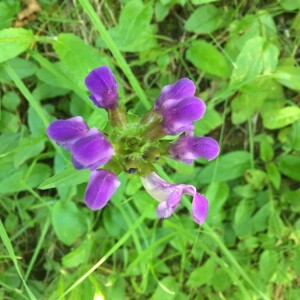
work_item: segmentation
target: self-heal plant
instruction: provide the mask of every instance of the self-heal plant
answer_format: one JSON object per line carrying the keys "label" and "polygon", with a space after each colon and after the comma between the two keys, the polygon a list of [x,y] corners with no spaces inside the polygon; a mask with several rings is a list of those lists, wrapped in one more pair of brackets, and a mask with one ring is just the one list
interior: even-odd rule
{"label": "self-heal plant", "polygon": [[[103,208],[121,184],[117,176],[123,171],[131,175],[137,175],[141,177],[142,184],[150,195],[159,202],[157,209],[158,218],[169,218],[179,205],[183,194],[192,195],[192,216],[196,223],[201,224],[205,221],[208,209],[208,203],[206,198],[197,192],[195,186],[183,184],[172,184],[165,181],[156,174],[154,164],[160,162],[162,157],[169,157],[190,164],[195,160],[201,157],[210,160],[214,159],[219,153],[218,143],[214,139],[207,137],[197,137],[193,136],[194,122],[203,117],[206,107],[202,100],[194,96],[196,89],[194,83],[186,78],[180,79],[174,84],[165,86],[156,101],[153,108],[141,119],[131,114],[126,114],[124,109],[118,105],[118,85],[110,69],[106,65],[92,70],[84,81],[91,94],[90,98],[96,106],[108,110],[109,122],[105,129],[101,132],[96,128],[89,129],[83,119],[79,116],[65,120],[58,120],[51,123],[47,130],[48,136],[71,153],[73,166],[77,169],[91,169],[91,175],[85,194],[85,202],[90,209],[95,210]],[[163,137],[167,135],[173,135],[175,140],[171,143]],[[181,135],[176,139],[176,135]]]}

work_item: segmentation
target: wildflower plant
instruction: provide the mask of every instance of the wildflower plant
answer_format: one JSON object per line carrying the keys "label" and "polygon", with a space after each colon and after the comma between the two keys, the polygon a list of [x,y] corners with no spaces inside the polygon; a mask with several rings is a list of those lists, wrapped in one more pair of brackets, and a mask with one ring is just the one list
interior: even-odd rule
{"label": "wildflower plant", "polygon": [[[96,128],[89,128],[83,119],[79,116],[64,120],[57,120],[51,123],[47,130],[48,136],[71,153],[73,166],[78,170],[85,169],[91,169],[90,179],[85,192],[85,203],[91,210],[97,210],[104,207],[121,184],[117,176],[123,171],[130,176],[139,176],[144,187],[151,196],[158,201],[157,214],[159,218],[169,218],[179,205],[183,194],[192,195],[192,215],[195,222],[202,224],[205,220],[208,209],[208,201],[203,195],[197,192],[195,186],[184,184],[176,184],[168,183],[156,174],[155,164],[164,162],[164,157],[169,157],[190,164],[195,160],[201,157],[212,161],[219,153],[218,143],[210,137],[195,137],[193,133],[194,122],[203,117],[206,107],[204,102],[195,96],[196,87],[192,81],[186,78],[182,78],[175,83],[164,87],[155,102],[154,107],[141,118],[127,112],[118,104],[118,85],[110,69],[106,66],[102,66],[91,71],[86,78],[85,83],[90,93],[90,98],[96,106],[107,111],[110,120],[102,133]],[[164,138],[169,135],[174,137],[173,141]]]}

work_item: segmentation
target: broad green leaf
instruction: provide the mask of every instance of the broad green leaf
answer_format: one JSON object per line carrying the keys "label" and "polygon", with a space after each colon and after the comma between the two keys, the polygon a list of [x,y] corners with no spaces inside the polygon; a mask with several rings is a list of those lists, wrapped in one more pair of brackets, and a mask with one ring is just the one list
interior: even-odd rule
{"label": "broad green leaf", "polygon": [[39,185],[45,178],[49,177],[51,171],[49,166],[41,163],[37,163],[33,168],[29,174],[27,174],[29,168],[23,166],[16,170],[8,176],[3,178],[0,182],[0,194],[9,194],[27,190],[27,186],[33,188]]}
{"label": "broad green leaf", "polygon": [[247,41],[244,45],[240,53],[237,58],[236,62],[236,66],[233,70],[230,83],[231,88],[237,88],[243,84],[249,82],[262,72],[263,68],[263,63],[262,56],[263,52],[264,42],[263,38],[259,37],[255,37]]}
{"label": "broad green leaf", "polygon": [[292,179],[298,181],[300,181],[300,157],[295,155],[281,155],[279,158],[278,165],[279,169],[283,174]]}
{"label": "broad green leaf", "polygon": [[[170,276],[166,276],[160,281],[154,293],[150,299],[151,300],[158,300],[162,299],[167,300],[171,300],[176,299],[176,295],[178,295],[179,291],[179,286],[174,277]],[[177,297],[179,298],[177,299],[183,299],[181,298]]]}
{"label": "broad green leaf", "polygon": [[72,165],[68,165],[67,167],[57,174],[49,178],[42,183],[39,187],[39,189],[47,189],[66,186],[70,186],[77,185],[81,183],[87,182],[89,178],[89,171],[87,170],[83,170],[79,171],[74,169]]}
{"label": "broad green leaf", "polygon": [[20,1],[18,0],[13,0],[9,1],[4,1],[0,2],[0,29],[7,28],[5,27],[10,27],[15,15],[19,12],[20,8]]}
{"label": "broad green leaf", "polygon": [[264,45],[263,53],[262,54],[263,68],[263,72],[264,74],[268,74],[272,72],[276,69],[278,62],[279,51],[278,47],[273,44],[269,42],[266,42]]}
{"label": "broad green leaf", "polygon": [[82,221],[82,215],[79,210],[75,203],[69,201],[67,202],[61,201],[57,201],[53,207],[51,215],[53,227],[56,234],[59,240],[63,243],[67,245],[72,245],[79,237],[83,232],[85,228]]}
{"label": "broad green leaf", "polygon": [[195,289],[200,287],[205,284],[209,284],[213,276],[216,266],[215,262],[211,259],[208,259],[202,266],[197,268],[192,271],[187,282],[188,286]]}
{"label": "broad green leaf", "polygon": [[209,209],[208,216],[206,222],[208,222],[208,224],[214,224],[220,222],[222,219],[221,209],[227,199],[229,195],[229,188],[227,184],[223,182],[219,183],[218,182],[214,182],[209,185],[207,191],[206,189],[205,195],[209,201]]}
{"label": "broad green leaf", "polygon": [[255,209],[255,204],[253,200],[251,199],[245,199],[241,201],[240,201],[237,207],[235,212],[234,219],[233,227],[236,234],[238,236],[241,238],[244,238],[252,235],[252,228],[251,223],[252,225],[251,217]]}
{"label": "broad green leaf", "polygon": [[300,68],[290,65],[286,65],[288,66],[282,66],[278,67],[273,75],[274,78],[283,85],[291,89],[298,91],[300,91]]}
{"label": "broad green leaf", "polygon": [[265,250],[261,255],[259,261],[259,269],[260,275],[263,280],[267,282],[269,282],[272,276],[275,272],[277,268],[278,258],[278,252],[276,252],[273,250]]}
{"label": "broad green leaf", "polygon": [[19,145],[18,146],[17,150],[14,155],[14,164],[17,168],[27,160],[31,158],[35,157],[39,154],[44,150],[44,144],[45,140],[40,138],[38,139],[30,137],[28,137],[21,140]]}
{"label": "broad green leaf", "polygon": [[232,113],[231,117],[233,125],[239,124],[244,122],[256,112],[262,105],[265,99],[264,95],[262,94],[257,93],[257,94],[254,98],[253,95],[249,93],[242,93],[240,94],[239,94],[233,99],[231,103]]}
{"label": "broad green leaf", "polygon": [[0,126],[0,131],[4,133],[16,133],[19,129],[20,123],[19,116],[14,113],[4,110],[1,111]]}
{"label": "broad green leaf", "polygon": [[218,50],[213,45],[209,43],[204,40],[201,40],[194,42],[188,50],[186,56],[189,61],[199,69],[206,73],[214,75],[218,77],[225,78],[229,76],[230,71],[228,63],[222,53]]}
{"label": "broad green leaf", "polygon": [[292,124],[297,121],[300,120],[300,108],[296,106],[288,106],[290,107],[286,107],[274,110],[267,111],[267,112],[263,114],[263,124],[265,128],[270,129],[278,129],[286,126]]}
{"label": "broad green leaf", "polygon": [[85,42],[78,37],[72,34],[68,33],[62,33],[58,35],[57,39],[53,45],[55,52],[66,67],[68,73],[67,75],[80,87],[85,90],[84,80],[91,70],[97,67],[108,64],[108,59],[98,51],[85,43]]}
{"label": "broad green leaf", "polygon": [[276,165],[275,164],[271,162],[266,165],[267,174],[269,179],[275,188],[278,190],[280,186],[281,182],[281,175]]}
{"label": "broad green leaf", "polygon": [[[34,63],[32,61],[16,57],[6,62],[16,73],[20,79],[26,78],[33,75],[39,67]],[[5,82],[12,81],[10,77],[4,69],[4,66],[0,64],[0,80],[7,81]]]}
{"label": "broad green leaf", "polygon": [[216,165],[216,161],[208,163],[208,165],[201,169],[196,178],[197,182],[202,184],[206,184],[210,183],[213,179],[214,171],[216,167],[216,171],[214,179],[216,181],[229,181],[243,176],[246,170],[250,168],[250,153],[243,151],[234,151],[227,154],[223,155],[219,157],[217,167],[214,165]]}
{"label": "broad green leaf", "polygon": [[274,150],[272,141],[273,140],[268,138],[270,137],[263,135],[260,141],[260,158],[265,162],[271,161],[273,159],[274,155]]}
{"label": "broad green leaf", "polygon": [[2,103],[5,108],[10,111],[15,112],[15,111],[17,107],[20,103],[20,99],[18,94],[15,92],[12,91],[10,92],[5,93],[2,99]]}
{"label": "broad green leaf", "polygon": [[221,10],[217,8],[213,5],[212,4],[208,4],[202,6],[195,10],[185,23],[185,29],[192,32],[197,33],[211,33],[217,29],[220,25],[222,21],[222,14]]}
{"label": "broad green leaf", "polygon": [[[152,17],[153,13],[153,9],[151,5],[145,4],[140,0],[131,0],[122,8],[120,16],[118,25],[115,27],[110,29],[109,32],[120,50],[126,52],[136,52],[145,51],[150,49],[156,46],[156,40],[155,36],[156,26],[150,24]],[[101,46],[106,46],[101,39],[97,42]]]}
{"label": "broad green leaf", "polygon": [[31,30],[29,30],[21,28],[7,28],[9,29],[4,29],[0,31],[0,62],[2,62],[10,59],[15,57],[26,50],[34,40],[34,36]]}
{"label": "broad green leaf", "polygon": [[298,151],[300,151],[300,121],[298,121],[294,123],[289,130],[287,137],[287,138],[285,145],[289,148]]}
{"label": "broad green leaf", "polygon": [[80,246],[76,248],[64,256],[63,255],[62,262],[63,266],[67,268],[73,268],[79,266],[79,265],[88,263],[88,260],[90,255],[92,244],[92,240],[84,240]]}
{"label": "broad green leaf", "polygon": [[280,4],[285,10],[290,11],[298,9],[300,9],[300,0],[278,0],[276,1],[280,3]]}
{"label": "broad green leaf", "polygon": [[201,136],[206,134],[220,126],[221,126],[222,122],[222,118],[219,112],[217,111],[209,105],[208,105],[204,116],[203,118],[195,122],[195,127],[194,131],[196,136]]}
{"label": "broad green leaf", "polygon": [[258,210],[255,214],[252,219],[252,224],[253,234],[266,230],[268,226],[268,221],[271,211],[270,205],[271,204],[267,203]]}

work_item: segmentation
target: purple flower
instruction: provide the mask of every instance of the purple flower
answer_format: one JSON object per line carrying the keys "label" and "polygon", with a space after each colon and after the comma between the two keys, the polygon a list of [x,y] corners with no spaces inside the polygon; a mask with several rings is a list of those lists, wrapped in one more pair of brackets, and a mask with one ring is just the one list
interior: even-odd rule
{"label": "purple flower", "polygon": [[195,160],[201,157],[208,159],[206,160],[211,160],[217,157],[219,153],[220,149],[218,143],[213,139],[209,137],[195,137],[190,135],[181,136],[171,147],[169,151],[174,159],[182,161],[188,164],[192,164],[194,160]]}
{"label": "purple flower", "polygon": [[[209,160],[213,159],[219,154],[219,147],[216,141],[208,137],[196,137],[192,136],[195,121],[199,119],[204,115],[206,107],[202,100],[194,96],[196,88],[193,82],[185,77],[175,83],[164,87],[156,101],[153,109],[141,119],[134,115],[127,116],[123,108],[118,107],[118,96],[117,92],[118,86],[114,76],[108,67],[102,66],[91,71],[84,82],[91,93],[90,97],[96,106],[106,109],[108,113],[109,124],[106,128],[105,135],[96,128],[89,129],[81,117],[76,117],[66,120],[57,120],[50,124],[47,130],[48,136],[62,146],[72,154],[72,163],[76,169],[91,169],[91,175],[85,193],[85,202],[90,209],[97,210],[104,207],[120,185],[117,175],[123,171],[133,176],[137,175],[141,177],[142,183],[151,196],[160,202],[156,210],[159,218],[169,218],[179,205],[184,194],[192,195],[192,216],[196,223],[201,224],[205,221],[208,209],[208,203],[206,198],[197,192],[195,186],[184,184],[172,184],[165,181],[154,172],[156,162],[162,157],[171,155],[174,159],[191,164],[194,160],[203,157]],[[186,132],[179,139],[170,145],[167,140],[161,140],[166,134],[176,135]],[[102,165],[104,169],[98,170]]]}
{"label": "purple flower", "polygon": [[93,210],[97,210],[103,208],[107,203],[120,185],[120,182],[115,174],[107,170],[93,170],[85,193],[85,200],[86,204],[89,208]]}
{"label": "purple flower", "polygon": [[204,115],[206,107],[204,102],[200,99],[196,97],[189,97],[178,101],[168,100],[164,102],[159,111],[163,119],[162,124],[164,132],[171,135],[176,135],[183,132],[190,131],[194,130],[194,121],[200,119]]}
{"label": "purple flower", "polygon": [[195,85],[194,84],[192,80],[185,78],[183,78],[179,80],[174,84],[165,86],[162,90],[160,94],[155,103],[154,109],[156,110],[160,110],[161,106],[167,101],[172,99],[174,103],[185,98],[194,96],[196,89]]}
{"label": "purple flower", "polygon": [[111,71],[107,66],[102,66],[91,71],[86,78],[85,83],[92,95],[90,97],[96,106],[106,109],[115,109],[118,104],[118,96],[117,92],[118,86],[114,76]]}
{"label": "purple flower", "polygon": [[154,172],[152,172],[142,179],[142,183],[144,187],[151,196],[155,199],[160,202],[157,208],[157,214],[159,218],[166,218],[170,217],[179,205],[183,194],[188,194],[193,196],[192,209],[192,214],[193,218],[196,223],[201,224],[205,221],[208,209],[208,203],[206,198],[202,195],[197,192],[194,186],[182,184],[172,184],[165,181],[161,178]]}
{"label": "purple flower", "polygon": [[110,160],[114,153],[113,148],[110,143],[103,134],[99,132],[96,128],[92,128],[85,136],[78,140],[73,144],[71,149],[72,157],[72,161],[75,168],[80,169],[88,168],[93,170],[100,166],[106,164]]}
{"label": "purple flower", "polygon": [[82,137],[85,136],[88,131],[88,127],[80,116],[78,116],[65,120],[57,120],[51,123],[47,129],[47,135],[61,146],[65,147],[66,149],[70,148],[72,144]]}

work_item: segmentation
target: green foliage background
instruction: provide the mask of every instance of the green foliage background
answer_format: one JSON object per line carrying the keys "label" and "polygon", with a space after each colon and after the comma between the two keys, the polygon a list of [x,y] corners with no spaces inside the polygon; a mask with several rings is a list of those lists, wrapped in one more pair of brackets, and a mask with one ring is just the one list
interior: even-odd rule
{"label": "green foliage background", "polygon": [[[0,151],[0,235],[3,242],[0,246],[0,299],[150,299],[154,300],[217,299],[299,299],[300,291],[300,217],[300,111],[299,107],[300,73],[299,65],[300,0],[233,1],[195,0],[112,1],[64,0],[40,0],[41,9],[36,19],[20,28],[13,28],[13,21],[24,6],[20,0],[0,1],[0,82],[1,90]],[[192,184],[210,200],[208,220],[201,228],[190,218],[190,199],[186,198],[175,215],[166,220],[157,220],[155,213],[156,202],[144,191],[138,178],[121,176],[122,185],[105,209],[97,212],[88,211],[83,202],[83,194],[89,175],[87,171],[75,171],[69,162],[68,154],[49,141],[44,130],[53,119],[82,115],[89,125],[103,129],[107,121],[106,113],[92,105],[84,84],[84,78],[92,68],[106,64],[112,69],[120,85],[120,99],[132,113],[142,115],[151,107],[163,86],[187,76],[196,83],[198,95],[207,103],[206,117],[196,123],[196,135],[212,135],[221,144],[221,154],[214,162],[198,161],[192,166],[167,161],[166,168],[158,167],[158,173],[171,182]]]}

